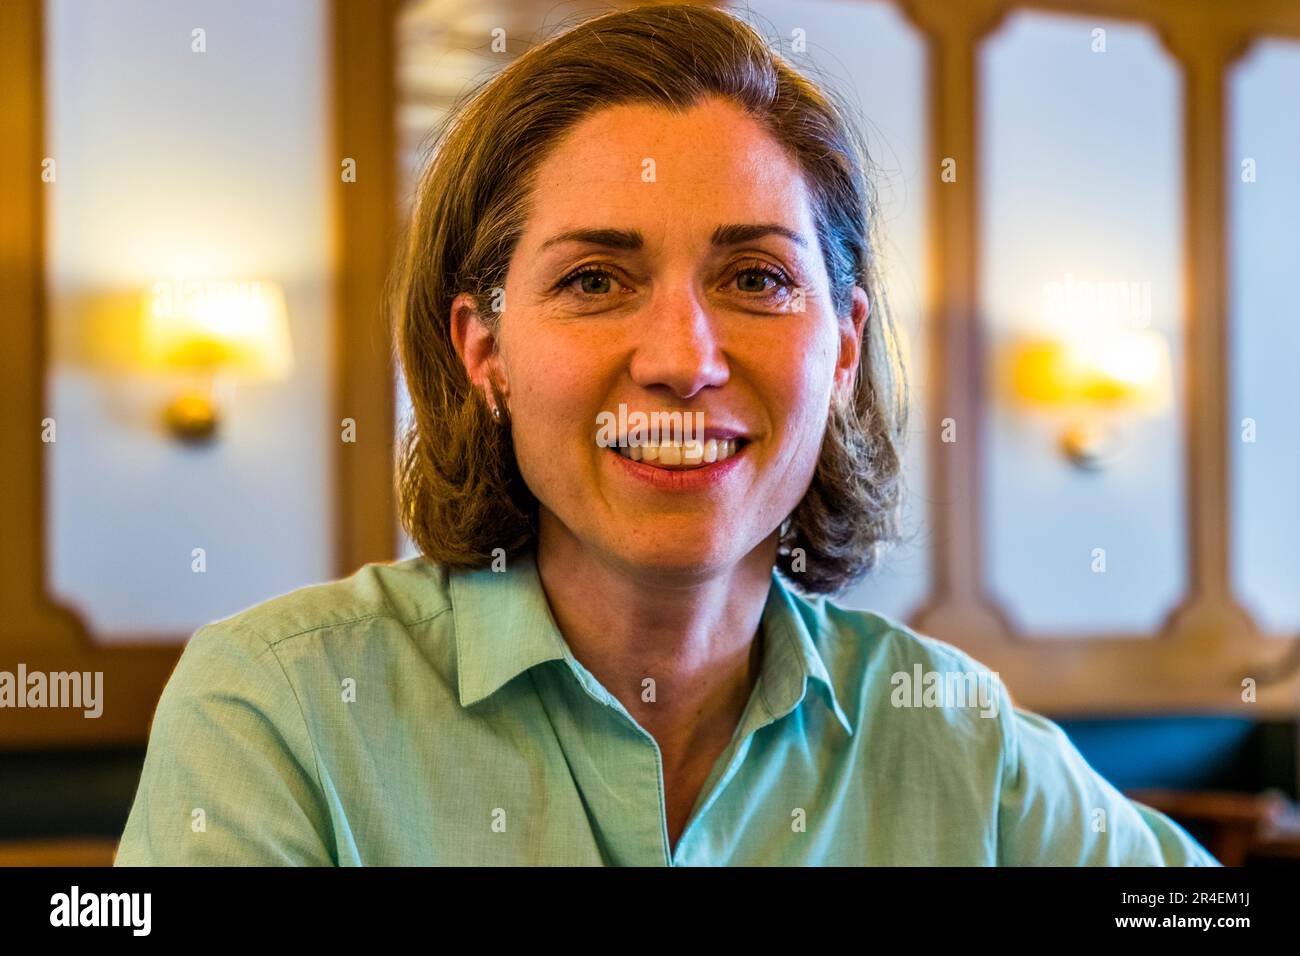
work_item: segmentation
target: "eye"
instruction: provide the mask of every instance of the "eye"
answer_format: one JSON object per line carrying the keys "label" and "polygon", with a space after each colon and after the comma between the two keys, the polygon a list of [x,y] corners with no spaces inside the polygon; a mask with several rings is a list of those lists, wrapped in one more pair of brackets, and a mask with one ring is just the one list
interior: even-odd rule
{"label": "eye", "polygon": [[[733,278],[744,298],[761,298],[774,301],[784,299],[797,284],[785,270],[764,261],[753,260],[739,265],[733,274]],[[557,283],[555,289],[569,291],[579,298],[605,298],[615,291],[614,283],[622,284],[609,268],[595,264],[589,264],[574,270]]]}
{"label": "eye", "polygon": [[739,290],[747,297],[783,297],[794,287],[795,282],[783,269],[765,262],[755,260],[740,265],[734,275]]}
{"label": "eye", "polygon": [[612,272],[606,268],[595,265],[587,265],[573,271],[557,284],[557,289],[570,290],[580,296],[603,297],[613,290],[610,283],[615,280]]}

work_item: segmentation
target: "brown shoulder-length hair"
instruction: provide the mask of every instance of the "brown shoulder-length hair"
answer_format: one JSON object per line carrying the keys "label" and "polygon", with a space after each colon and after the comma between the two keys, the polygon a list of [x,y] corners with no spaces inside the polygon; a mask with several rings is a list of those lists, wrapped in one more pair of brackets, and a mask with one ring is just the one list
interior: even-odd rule
{"label": "brown shoulder-length hair", "polygon": [[725,97],[758,120],[798,163],[806,179],[837,316],[849,314],[853,285],[864,288],[872,304],[852,401],[833,403],[814,476],[801,502],[781,526],[778,568],[806,593],[837,593],[872,570],[883,547],[900,539],[900,445],[906,417],[905,374],[874,254],[876,203],[864,140],[835,93],[822,90],[791,67],[745,22],[723,11],[686,4],[663,4],[603,14],[532,48],[462,101],[435,135],[433,155],[418,183],[406,247],[391,282],[397,348],[413,409],[401,438],[397,480],[403,527],[425,557],[451,567],[485,567],[503,550],[508,556],[535,545],[537,501],[524,483],[514,455],[508,413],[499,393],[494,398],[506,419],[494,422],[483,393],[471,384],[450,336],[451,303],[458,293],[472,293],[481,316],[493,327],[501,320],[493,294],[504,288],[509,263],[524,225],[534,173],[558,138],[591,112],[616,104],[647,103],[682,112],[707,97]]}

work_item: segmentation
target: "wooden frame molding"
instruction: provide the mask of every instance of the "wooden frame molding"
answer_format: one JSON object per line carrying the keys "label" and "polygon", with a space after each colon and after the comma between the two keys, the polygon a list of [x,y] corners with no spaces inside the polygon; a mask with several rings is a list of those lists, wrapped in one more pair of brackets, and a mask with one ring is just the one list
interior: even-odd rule
{"label": "wooden frame molding", "polygon": [[[1231,592],[1229,570],[1229,447],[1215,435],[1225,435],[1230,383],[1227,362],[1224,88],[1229,68],[1258,36],[1300,37],[1300,5],[1264,0],[1229,5],[1197,0],[1174,6],[1154,0],[976,0],[958,5],[939,0],[895,0],[931,44],[931,169],[937,170],[942,156],[954,156],[969,171],[978,159],[979,99],[976,60],[980,45],[1013,11],[1026,10],[1129,21],[1152,28],[1184,73],[1184,201],[1188,368],[1184,423],[1188,462],[1189,591],[1155,637],[1139,634],[1037,639],[1017,631],[985,590],[981,567],[981,450],[978,439],[943,444],[932,428],[930,449],[934,531],[933,594],[910,621],[918,629],[958,645],[1001,674],[1021,705],[1053,713],[1142,712],[1193,710],[1279,715],[1300,711],[1300,672],[1278,663],[1297,657],[1290,643],[1262,635]],[[978,312],[978,178],[968,172],[962,183],[937,187],[930,226],[935,309],[930,348],[937,414],[956,418],[970,437],[983,416],[984,352]],[[1242,702],[1242,680],[1257,680],[1257,702]]]}
{"label": "wooden frame molding", "polygon": [[[346,577],[366,562],[395,560],[398,552],[395,470],[395,361],[384,294],[397,235],[395,64],[397,0],[358,3],[353,0],[331,0],[333,66],[332,107],[335,155],[329,160],[336,191],[336,371],[337,377],[335,437],[337,482],[335,516],[337,575]],[[343,418],[356,421],[356,443],[338,441]],[[356,182],[343,182],[339,171],[344,157],[356,160]]]}
{"label": "wooden frame molding", "polygon": [[0,141],[8,144],[0,153],[0,186],[5,192],[0,228],[0,351],[6,358],[0,389],[0,526],[5,530],[0,561],[0,669],[14,671],[21,662],[29,672],[103,672],[102,716],[87,719],[79,708],[0,709],[0,748],[13,749],[37,746],[143,742],[160,692],[180,653],[179,646],[136,643],[95,644],[79,615],[51,601],[46,585],[44,445],[40,426],[45,414],[45,333],[44,188],[40,172],[44,149],[43,33],[41,0],[8,0],[0,6]]}
{"label": "wooden frame molding", "polygon": [[[79,614],[52,601],[46,587],[45,458],[40,425],[45,416],[46,338],[44,188],[41,178],[45,120],[43,3],[39,0],[8,0],[0,6],[0,137],[0,180],[6,214],[0,218],[0,353],[6,356],[6,374],[0,378],[0,527],[5,528],[0,559],[0,670],[103,672],[103,715],[88,720],[78,708],[0,709],[0,749],[99,744],[144,744],[160,693],[179,656],[186,634],[173,643],[128,640],[98,645]],[[334,0],[331,5],[334,154],[324,157],[339,192],[335,202],[337,415],[356,420],[356,443],[337,442],[335,498],[336,566],[341,576],[369,561],[388,561],[397,555],[393,446],[394,429],[393,368],[383,298],[395,229],[393,71],[394,0],[371,4]],[[357,181],[344,184],[339,173],[343,156],[357,160]]]}

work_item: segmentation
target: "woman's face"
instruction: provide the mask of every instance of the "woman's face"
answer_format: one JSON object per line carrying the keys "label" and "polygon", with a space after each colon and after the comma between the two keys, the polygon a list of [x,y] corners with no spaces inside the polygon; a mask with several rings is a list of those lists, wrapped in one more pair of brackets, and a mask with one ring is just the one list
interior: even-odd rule
{"label": "woman's face", "polygon": [[[868,305],[863,291],[855,288],[853,314],[839,321],[832,310],[826,268],[815,235],[810,199],[798,167],[756,122],[732,105],[715,98],[679,115],[649,105],[620,105],[592,114],[560,140],[539,170],[526,225],[509,266],[496,356],[489,353],[490,335],[473,317],[458,335],[472,380],[495,374],[506,396],[519,468],[541,506],[542,542],[565,536],[592,555],[635,571],[700,574],[724,571],[771,537],[805,494],[815,468],[834,391],[851,392]],[[700,449],[686,448],[682,463],[670,448],[655,461],[637,461],[602,443],[623,404],[627,413],[702,412],[706,432]],[[730,434],[737,450],[727,459],[722,440]]]}

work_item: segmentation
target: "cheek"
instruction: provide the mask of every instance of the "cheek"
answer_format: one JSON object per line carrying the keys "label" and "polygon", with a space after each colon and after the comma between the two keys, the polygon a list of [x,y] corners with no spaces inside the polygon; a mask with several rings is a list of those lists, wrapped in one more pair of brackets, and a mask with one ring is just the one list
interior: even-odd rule
{"label": "cheek", "polygon": [[509,390],[509,402],[512,418],[522,432],[532,433],[552,426],[556,415],[564,416],[566,406],[572,399],[573,356],[552,337],[543,335],[537,324],[524,317],[509,316],[502,326],[501,359]]}
{"label": "cheek", "polygon": [[838,351],[838,339],[836,331],[829,321],[821,321],[773,353],[783,359],[770,365],[768,378],[776,412],[781,416],[779,430],[783,432],[791,452],[810,443],[816,452],[825,429]]}
{"label": "cheek", "polygon": [[504,364],[509,386],[509,397],[516,457],[525,479],[536,493],[541,490],[537,485],[552,486],[579,471],[580,464],[573,452],[575,443],[586,430],[594,432],[595,412],[591,410],[594,384],[599,380],[598,371],[587,362],[584,346],[559,342],[554,336],[528,339],[518,335],[506,343]]}

